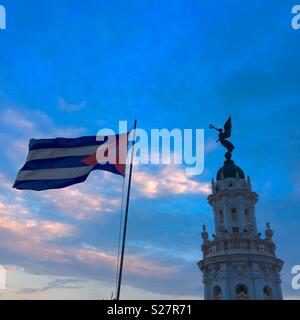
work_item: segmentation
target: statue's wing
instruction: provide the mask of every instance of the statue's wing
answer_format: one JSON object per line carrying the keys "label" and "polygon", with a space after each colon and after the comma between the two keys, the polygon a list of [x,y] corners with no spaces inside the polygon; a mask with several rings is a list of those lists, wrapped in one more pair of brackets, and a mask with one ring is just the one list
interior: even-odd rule
{"label": "statue's wing", "polygon": [[224,138],[229,138],[231,135],[232,124],[231,123],[231,115],[226,122],[224,126]]}

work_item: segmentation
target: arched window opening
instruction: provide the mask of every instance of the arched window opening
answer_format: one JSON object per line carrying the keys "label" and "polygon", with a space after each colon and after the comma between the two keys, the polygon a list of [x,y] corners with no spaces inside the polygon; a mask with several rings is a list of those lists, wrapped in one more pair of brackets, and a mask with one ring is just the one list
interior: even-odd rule
{"label": "arched window opening", "polygon": [[238,217],[236,208],[231,208],[231,217],[232,221],[237,221],[238,219]]}
{"label": "arched window opening", "polygon": [[239,300],[247,300],[249,299],[248,290],[247,286],[243,284],[239,284],[238,286],[237,284],[236,291],[236,299]]}
{"label": "arched window opening", "polygon": [[220,224],[223,224],[224,222],[224,214],[222,209],[219,210],[219,215],[218,219]]}
{"label": "arched window opening", "polygon": [[263,289],[264,297],[265,300],[272,300],[272,290],[269,286],[265,286]]}
{"label": "arched window opening", "polygon": [[240,233],[239,232],[239,227],[232,227],[232,234],[234,237],[238,237]]}
{"label": "arched window opening", "polygon": [[214,300],[222,300],[222,296],[221,289],[219,286],[215,286],[213,290],[213,296]]}

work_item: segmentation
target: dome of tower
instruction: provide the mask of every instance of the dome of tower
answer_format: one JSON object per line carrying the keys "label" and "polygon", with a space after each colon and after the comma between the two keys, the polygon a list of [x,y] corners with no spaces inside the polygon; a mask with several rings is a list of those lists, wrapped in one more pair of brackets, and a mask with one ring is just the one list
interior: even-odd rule
{"label": "dome of tower", "polygon": [[226,161],[224,161],[224,165],[218,170],[217,175],[217,180],[220,180],[226,178],[236,178],[245,179],[245,175],[242,169],[236,165],[235,164],[233,160],[231,160],[231,155],[226,154]]}

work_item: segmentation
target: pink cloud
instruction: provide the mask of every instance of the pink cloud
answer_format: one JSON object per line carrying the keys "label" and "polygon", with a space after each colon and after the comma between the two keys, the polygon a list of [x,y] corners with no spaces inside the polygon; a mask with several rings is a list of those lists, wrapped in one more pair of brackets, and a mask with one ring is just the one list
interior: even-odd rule
{"label": "pink cloud", "polygon": [[[38,196],[55,206],[63,213],[80,220],[90,220],[100,216],[104,213],[119,212],[121,203],[121,195],[122,179],[106,172],[98,171],[92,173],[87,182],[59,190],[47,191],[38,194]],[[172,166],[167,167],[154,173],[143,171],[136,166],[134,170],[132,186],[136,197],[140,197],[155,198],[164,195],[200,194],[207,195],[210,193],[210,184],[205,182],[199,182],[186,175],[183,169]]]}
{"label": "pink cloud", "polygon": [[[73,264],[74,260],[81,264],[96,268],[104,267],[111,272],[115,271],[117,260],[116,255],[105,251],[79,247],[58,246],[50,241],[71,236],[79,232],[75,226],[54,221],[42,220],[37,220],[31,217],[32,215],[29,209],[23,206],[24,202],[8,203],[0,197],[0,233],[5,233],[0,242],[0,247],[27,259],[41,261],[39,260],[49,261],[66,264]],[[136,255],[127,255],[125,265],[127,272],[136,275],[146,277],[165,278],[177,272],[176,268],[172,266],[161,266],[152,261]],[[82,191],[63,189],[63,192],[57,192],[57,194],[61,194],[61,198],[55,198],[55,201],[64,201],[67,205],[64,210],[69,206],[70,211],[81,204],[81,208],[87,207],[86,210],[90,210],[102,205],[97,196],[86,199]],[[23,210],[24,214],[20,215]]]}
{"label": "pink cloud", "polygon": [[1,204],[0,226],[0,230],[8,231],[15,234],[20,237],[26,238],[27,240],[31,240],[37,242],[56,239],[56,238],[65,237],[72,235],[75,231],[75,227],[61,223],[50,221],[44,220],[40,221],[32,219],[27,219],[19,220],[7,216],[3,216],[2,211],[5,206],[6,211],[12,209],[11,205],[4,206],[6,205]]}
{"label": "pink cloud", "polygon": [[35,128],[35,124],[25,116],[25,114],[15,109],[7,108],[2,113],[1,121],[4,123],[9,125],[15,128],[17,128],[28,131],[33,131]]}
{"label": "pink cloud", "polygon": [[[49,243],[48,241],[62,237],[66,237],[75,233],[75,227],[56,222],[28,220],[20,221],[6,217],[0,217],[0,231],[6,231],[6,236],[0,243],[0,247],[4,248],[12,253],[34,260],[42,260],[74,265],[74,259],[79,263],[102,270],[107,267],[112,273],[115,270],[117,261],[116,255],[98,250],[92,250],[84,248],[59,246]],[[127,254],[124,267],[129,273],[145,277],[165,278],[170,276],[178,271],[174,266],[162,266],[138,256]]]}
{"label": "pink cloud", "polygon": [[[165,278],[173,275],[178,271],[176,267],[172,266],[162,266],[155,263],[153,261],[147,260],[140,256],[134,255],[127,255],[125,260],[124,267],[127,272],[137,275],[145,277]],[[96,250],[83,249],[75,248],[66,248],[66,253],[76,258],[79,262],[94,266],[99,267],[104,263],[109,266],[113,271],[115,268],[117,263],[117,259],[116,255]]]}
{"label": "pink cloud", "polygon": [[144,196],[152,198],[162,195],[171,194],[175,195],[178,194],[204,194],[206,195],[210,193],[210,184],[195,181],[185,174],[184,170],[173,166],[169,166],[158,172],[159,173],[152,174],[148,172],[139,170],[135,170],[133,177],[133,184],[135,192]]}
{"label": "pink cloud", "polygon": [[[113,182],[108,186],[109,181],[105,177],[106,175],[101,172],[93,172],[86,183],[72,186],[64,189],[45,191],[36,195],[51,204],[56,206],[62,213],[73,217],[80,220],[89,220],[94,219],[104,213],[119,212],[121,203],[121,189],[122,184],[121,180]],[[102,192],[108,188],[112,191],[109,193]]]}

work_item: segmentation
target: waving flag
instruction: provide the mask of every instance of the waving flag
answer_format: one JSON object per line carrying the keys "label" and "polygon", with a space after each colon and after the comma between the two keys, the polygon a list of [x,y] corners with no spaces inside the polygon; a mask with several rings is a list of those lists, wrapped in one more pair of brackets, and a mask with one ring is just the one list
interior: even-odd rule
{"label": "waving flag", "polygon": [[111,172],[125,177],[128,137],[128,133],[120,135],[110,136],[100,138],[95,136],[90,136],[71,139],[67,138],[43,139],[31,139],[29,146],[29,153],[25,164],[18,174],[15,183],[13,187],[21,190],[34,190],[38,191],[50,189],[56,189],[63,188],[78,183],[84,182],[92,170],[103,170]]}
{"label": "waving flag", "polygon": [[[25,165],[19,172],[13,187],[22,190],[35,190],[37,191],[62,188],[85,181],[92,170],[104,170],[125,177],[128,141],[129,133],[118,135],[101,137],[91,136],[72,139],[66,138],[44,139],[32,139],[29,144],[29,151]],[[127,188],[128,188],[126,200],[123,235],[119,264],[118,265],[118,278],[116,299],[119,300],[121,287],[127,225],[133,164],[134,149],[136,134],[137,122],[135,119],[134,123],[133,136]]]}

